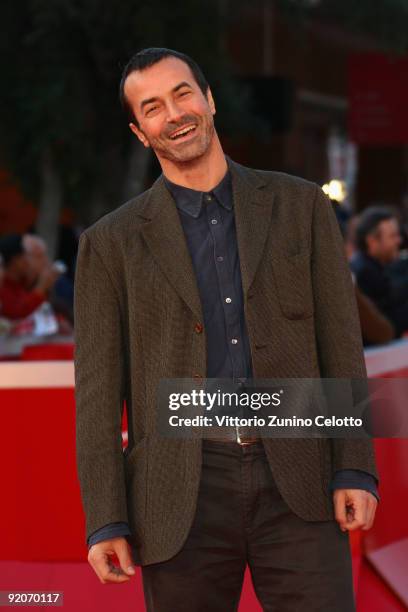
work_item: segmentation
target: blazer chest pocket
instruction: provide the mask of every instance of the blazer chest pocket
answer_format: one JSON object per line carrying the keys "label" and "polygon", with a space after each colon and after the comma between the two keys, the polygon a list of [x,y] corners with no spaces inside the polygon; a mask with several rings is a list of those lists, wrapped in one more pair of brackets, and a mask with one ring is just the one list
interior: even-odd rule
{"label": "blazer chest pocket", "polygon": [[272,268],[278,299],[282,313],[287,319],[305,319],[313,316],[313,296],[311,278],[311,256],[310,251],[304,251],[288,256],[279,255],[272,258]]}

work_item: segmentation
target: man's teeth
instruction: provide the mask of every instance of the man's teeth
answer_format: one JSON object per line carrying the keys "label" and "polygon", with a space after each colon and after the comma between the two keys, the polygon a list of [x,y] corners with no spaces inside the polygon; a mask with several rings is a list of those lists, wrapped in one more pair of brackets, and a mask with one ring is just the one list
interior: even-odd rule
{"label": "man's teeth", "polygon": [[172,135],[171,138],[174,139],[180,136],[184,135],[190,131],[195,129],[196,126],[192,126],[185,128]]}

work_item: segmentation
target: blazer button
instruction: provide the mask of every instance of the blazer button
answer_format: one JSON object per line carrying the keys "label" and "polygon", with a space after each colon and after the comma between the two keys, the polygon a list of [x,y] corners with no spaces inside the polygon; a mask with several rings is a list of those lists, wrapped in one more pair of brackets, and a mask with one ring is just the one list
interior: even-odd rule
{"label": "blazer button", "polygon": [[203,329],[203,325],[201,323],[197,322],[195,325],[194,329],[197,334],[202,333]]}

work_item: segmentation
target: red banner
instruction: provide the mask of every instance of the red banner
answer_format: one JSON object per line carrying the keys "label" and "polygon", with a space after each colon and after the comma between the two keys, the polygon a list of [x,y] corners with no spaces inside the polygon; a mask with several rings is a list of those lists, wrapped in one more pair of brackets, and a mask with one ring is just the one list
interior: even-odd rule
{"label": "red banner", "polygon": [[348,82],[349,114],[348,119],[350,140],[358,144],[392,145],[408,143],[408,56],[399,57],[380,54],[354,54],[349,57],[348,68]]}

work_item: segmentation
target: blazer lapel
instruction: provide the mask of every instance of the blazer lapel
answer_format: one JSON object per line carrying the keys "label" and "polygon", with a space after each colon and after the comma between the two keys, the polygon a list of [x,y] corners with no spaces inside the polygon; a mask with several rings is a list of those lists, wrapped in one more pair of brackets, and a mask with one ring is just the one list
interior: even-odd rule
{"label": "blazer lapel", "polygon": [[175,203],[165,184],[161,175],[152,186],[149,197],[146,201],[142,214],[143,218],[150,220],[142,226],[142,234],[150,250],[175,290],[194,313],[199,321],[203,321],[202,307],[190,255]]}
{"label": "blazer lapel", "polygon": [[227,156],[227,160],[232,176],[236,230],[240,261],[244,299],[246,305],[247,293],[253,281],[262,256],[267,237],[270,231],[271,214],[274,197],[270,192],[266,194],[262,189],[266,184],[265,180],[261,178],[252,170],[234,162]]}

